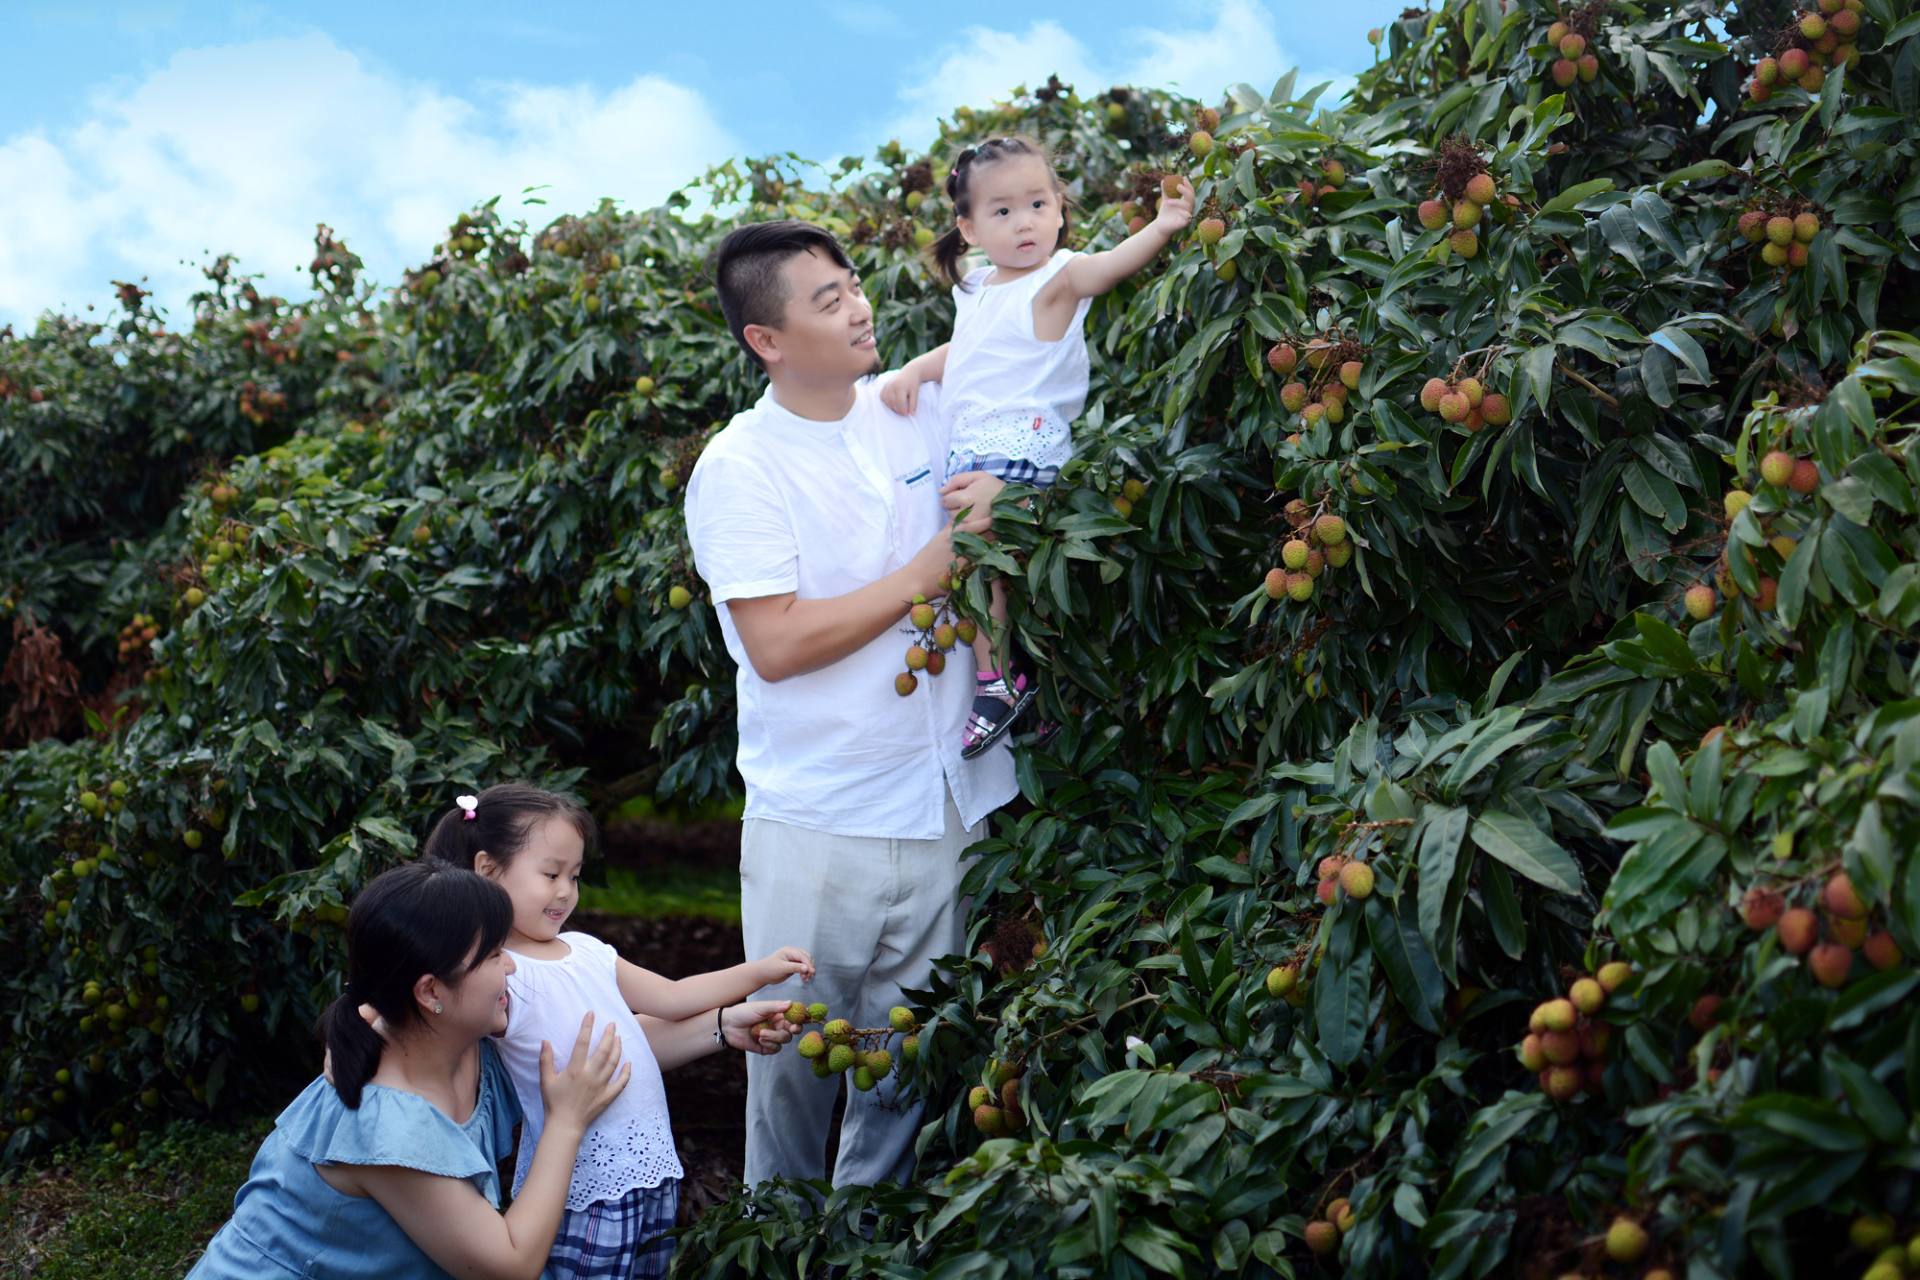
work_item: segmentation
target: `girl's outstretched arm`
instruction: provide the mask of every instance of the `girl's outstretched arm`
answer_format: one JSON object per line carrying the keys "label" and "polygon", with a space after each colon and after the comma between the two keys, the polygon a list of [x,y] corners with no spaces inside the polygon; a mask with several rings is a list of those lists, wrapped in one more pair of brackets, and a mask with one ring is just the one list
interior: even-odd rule
{"label": "girl's outstretched arm", "polygon": [[[719,1014],[727,1048],[764,1055],[776,1053],[800,1031],[781,1017],[789,1002],[781,1001],[750,1001],[726,1007]],[[637,1017],[660,1070],[664,1072],[719,1051],[713,1038],[716,1022],[715,1011],[706,1010],[685,1019],[669,1020],[642,1015]],[[772,1027],[761,1027],[762,1021],[773,1018]]]}
{"label": "girl's outstretched arm", "polygon": [[917,407],[918,388],[922,382],[942,382],[950,343],[943,343],[938,347],[908,362],[881,390],[881,399],[892,411],[903,416],[910,416]]}
{"label": "girl's outstretched arm", "polygon": [[620,958],[616,965],[617,979],[622,997],[632,1012],[675,1021],[742,1000],[753,992],[795,976],[809,982],[815,970],[810,956],[798,947],[784,947],[761,960],[678,980],[667,979]]}
{"label": "girl's outstretched arm", "polygon": [[1036,297],[1036,308],[1042,307],[1057,290],[1058,300],[1073,305],[1081,299],[1100,296],[1145,267],[1193,218],[1195,194],[1190,181],[1181,177],[1178,196],[1163,196],[1155,220],[1111,250],[1075,257]]}

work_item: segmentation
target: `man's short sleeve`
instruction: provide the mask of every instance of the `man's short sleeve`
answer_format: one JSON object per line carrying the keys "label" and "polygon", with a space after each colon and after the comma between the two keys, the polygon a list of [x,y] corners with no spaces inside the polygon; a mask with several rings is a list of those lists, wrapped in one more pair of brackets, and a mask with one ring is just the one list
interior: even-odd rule
{"label": "man's short sleeve", "polygon": [[797,542],[782,495],[759,468],[746,460],[710,450],[700,459],[689,482],[686,504],[687,529],[697,571],[707,584],[714,603],[792,593],[798,589]]}

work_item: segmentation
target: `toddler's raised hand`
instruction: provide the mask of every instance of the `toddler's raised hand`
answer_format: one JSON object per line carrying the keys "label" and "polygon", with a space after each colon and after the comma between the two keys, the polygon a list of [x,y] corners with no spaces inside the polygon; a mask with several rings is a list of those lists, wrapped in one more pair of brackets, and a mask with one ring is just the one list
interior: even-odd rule
{"label": "toddler's raised hand", "polygon": [[1176,196],[1167,196],[1163,194],[1155,220],[1156,224],[1170,236],[1184,229],[1192,219],[1196,196],[1190,181],[1183,177],[1179,181],[1180,194]]}
{"label": "toddler's raised hand", "polygon": [[805,982],[810,982],[815,975],[815,966],[810,954],[802,948],[789,946],[780,948],[757,963],[762,986],[773,985],[797,975]]}
{"label": "toddler's raised hand", "polygon": [[880,393],[882,401],[892,412],[902,416],[911,416],[917,408],[918,390],[921,380],[909,370],[902,370],[886,382]]}

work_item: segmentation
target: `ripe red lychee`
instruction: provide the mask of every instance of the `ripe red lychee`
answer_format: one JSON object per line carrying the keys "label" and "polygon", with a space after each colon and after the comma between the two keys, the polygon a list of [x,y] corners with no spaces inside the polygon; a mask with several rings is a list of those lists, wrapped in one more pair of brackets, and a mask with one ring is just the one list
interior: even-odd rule
{"label": "ripe red lychee", "polygon": [[1331,905],[1335,899],[1338,882],[1336,877],[1328,877],[1320,880],[1316,888],[1316,896],[1323,905]]}
{"label": "ripe red lychee", "polygon": [[1868,937],[1863,944],[1862,953],[1867,961],[1877,971],[1886,971],[1900,965],[1904,958],[1902,951],[1891,934],[1881,929]]}
{"label": "ripe red lychee", "polygon": [[1551,1065],[1540,1073],[1540,1085],[1546,1094],[1557,1101],[1568,1101],[1580,1092],[1583,1082],[1583,1075],[1579,1068],[1571,1065]]}
{"label": "ripe red lychee", "polygon": [[1809,55],[1804,49],[1790,48],[1779,55],[1777,62],[1780,74],[1790,81],[1799,81],[1811,67]]}
{"label": "ripe red lychee", "polygon": [[1799,459],[1795,463],[1787,484],[1788,488],[1798,494],[1812,494],[1819,486],[1819,473],[1817,465],[1811,459]]}
{"label": "ripe red lychee", "polygon": [[1559,51],[1564,59],[1577,59],[1586,51],[1586,39],[1578,33],[1571,33],[1563,37],[1558,46]]}
{"label": "ripe red lychee", "polygon": [[1504,426],[1511,422],[1511,410],[1509,402],[1504,395],[1497,393],[1487,393],[1477,407],[1486,425],[1497,427]]}
{"label": "ripe red lychee", "polygon": [[1465,196],[1479,205],[1491,205],[1497,197],[1496,185],[1491,175],[1482,172],[1469,179],[1465,188]]}
{"label": "ripe red lychee", "polygon": [[1867,914],[1867,908],[1857,892],[1848,874],[1842,870],[1830,877],[1822,888],[1822,903],[1832,915],[1845,919],[1861,919]]}
{"label": "ripe red lychee", "polygon": [[1603,1059],[1609,1042],[1611,1033],[1609,1025],[1602,1021],[1589,1021],[1583,1023],[1577,1032],[1580,1044],[1580,1053],[1583,1058],[1596,1061]]}
{"label": "ripe red lychee", "polygon": [[1829,915],[1825,921],[1828,938],[1851,950],[1857,950],[1865,943],[1868,933],[1868,924],[1864,918],[1850,919]]}
{"label": "ripe red lychee", "polygon": [[1417,219],[1423,228],[1429,230],[1437,230],[1447,225],[1450,220],[1449,211],[1445,203],[1437,199],[1427,199],[1420,203],[1417,210]]}
{"label": "ripe red lychee", "polygon": [[1308,388],[1300,382],[1289,382],[1282,387],[1280,397],[1284,408],[1289,412],[1299,412],[1306,406],[1308,395]]}
{"label": "ripe red lychee", "polygon": [[1429,412],[1438,412],[1442,398],[1448,394],[1450,389],[1446,381],[1437,377],[1430,377],[1423,385],[1420,395],[1421,406]]}
{"label": "ripe red lychee", "polygon": [[1477,256],[1479,249],[1479,240],[1475,231],[1462,229],[1454,231],[1447,242],[1455,255],[1464,259],[1472,259]]}
{"label": "ripe red lychee", "polygon": [[1688,1018],[1689,1023],[1696,1031],[1705,1032],[1717,1021],[1719,1007],[1722,1002],[1722,997],[1711,992],[1698,997],[1691,1009]]}
{"label": "ripe red lychee", "polygon": [[1590,83],[1597,78],[1599,63],[1596,55],[1588,51],[1575,60],[1578,74],[1580,81],[1584,83]]}
{"label": "ripe red lychee", "polygon": [[1844,984],[1850,972],[1853,960],[1852,951],[1836,942],[1824,942],[1814,947],[1808,958],[1808,965],[1816,981],[1827,988],[1837,988]]}
{"label": "ripe red lychee", "polygon": [[1274,372],[1283,376],[1290,375],[1298,364],[1298,351],[1289,343],[1279,343],[1271,347],[1267,354],[1267,363]]}
{"label": "ripe red lychee", "polygon": [[1761,210],[1749,210],[1741,214],[1737,224],[1739,234],[1751,243],[1759,243],[1765,240],[1768,215]]}
{"label": "ripe red lychee", "polygon": [[1307,1223],[1304,1230],[1304,1239],[1311,1252],[1317,1256],[1325,1256],[1334,1252],[1339,1247],[1339,1231],[1334,1223],[1322,1220],[1315,1220]]}
{"label": "ripe red lychee", "polygon": [[1570,87],[1578,77],[1577,63],[1570,59],[1563,57],[1554,61],[1551,67],[1551,78],[1558,87],[1565,88]]}
{"label": "ripe red lychee", "polygon": [[1768,576],[1761,576],[1752,600],[1756,609],[1762,612],[1770,612],[1774,607],[1777,600],[1778,583],[1776,579]]}
{"label": "ripe red lychee", "polygon": [[1813,911],[1803,907],[1794,907],[1786,910],[1779,919],[1776,930],[1782,949],[1789,954],[1803,955],[1813,947],[1818,935],[1818,921]]}
{"label": "ripe red lychee", "polygon": [[1756,886],[1749,889],[1743,897],[1740,910],[1744,922],[1749,929],[1758,932],[1774,927],[1782,917],[1785,910],[1785,898],[1779,891],[1766,887]]}
{"label": "ripe red lychee", "polygon": [[1524,1068],[1533,1072],[1539,1072],[1547,1066],[1548,1062],[1541,1034],[1529,1033],[1517,1048],[1516,1053],[1519,1061]]}
{"label": "ripe red lychee", "polygon": [[1547,1031],[1539,1034],[1539,1046],[1549,1063],[1563,1065],[1575,1062],[1580,1056],[1579,1036],[1573,1031]]}
{"label": "ripe red lychee", "polygon": [[1264,589],[1269,599],[1277,600],[1285,595],[1287,575],[1283,569],[1275,568],[1268,571],[1263,582]]}

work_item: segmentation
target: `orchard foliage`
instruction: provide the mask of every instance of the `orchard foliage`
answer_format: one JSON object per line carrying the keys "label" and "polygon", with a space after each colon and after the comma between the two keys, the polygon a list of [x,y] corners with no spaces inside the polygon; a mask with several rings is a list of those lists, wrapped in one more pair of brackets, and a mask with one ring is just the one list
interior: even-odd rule
{"label": "orchard foliage", "polygon": [[[50,417],[139,439],[193,482],[110,544],[42,528],[0,570],[19,618],[9,670],[65,646],[95,731],[5,756],[0,930],[28,964],[1,985],[11,1152],[247,1081],[327,993],[340,900],[410,841],[452,789],[517,771],[700,797],[728,787],[729,670],[685,550],[676,494],[709,428],[758,392],[699,275],[701,255],[734,220],[806,216],[850,242],[892,364],[944,338],[949,308],[914,251],[943,225],[942,164],[961,143],[1018,127],[1041,132],[1074,189],[1078,244],[1114,244],[1173,170],[1193,177],[1202,204],[1192,237],[1093,309],[1094,389],[1062,482],[968,548],[1003,577],[1057,737],[1018,756],[1024,801],[977,851],[970,956],[928,979],[915,1060],[878,1085],[928,1100],[918,1183],[809,1197],[773,1186],[711,1211],[685,1245],[686,1274],[1091,1275],[1740,1274],[1868,1265],[1917,1229],[1920,938],[1920,459],[1917,448],[1920,23],[1888,0],[1856,0],[1854,37],[1822,48],[1789,5],[1452,3],[1398,20],[1345,104],[1236,86],[1218,108],[1050,84],[993,111],[958,113],[927,158],[891,145],[831,176],[786,159],[727,165],[704,183],[720,213],[596,211],[529,233],[479,209],[392,296],[374,297],[337,269],[307,305],[212,289],[188,338],[136,310],[112,336],[54,320],[0,347],[7,387],[0,433],[54,441]],[[135,351],[202,395],[109,412]],[[298,320],[302,356],[276,375],[238,337]],[[9,449],[5,465],[84,502],[86,477]],[[1822,68],[1751,92],[1758,64],[1793,48]],[[226,419],[250,379],[258,439],[177,424]],[[1022,1118],[1018,1133],[980,1132],[977,1088]]]}

